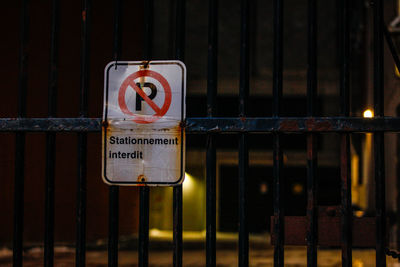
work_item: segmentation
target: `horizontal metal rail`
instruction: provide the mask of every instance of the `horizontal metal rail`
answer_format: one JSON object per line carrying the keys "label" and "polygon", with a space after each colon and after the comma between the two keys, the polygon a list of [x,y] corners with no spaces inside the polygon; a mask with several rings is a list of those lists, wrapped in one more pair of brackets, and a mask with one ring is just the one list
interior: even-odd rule
{"label": "horizontal metal rail", "polygon": [[[292,133],[321,132],[400,132],[400,117],[381,117],[371,118],[347,117],[251,117],[247,118],[215,117],[202,118],[197,117],[195,118],[187,118],[185,127],[187,133],[219,133],[217,132],[232,133],[254,132],[263,133],[273,132]],[[0,132],[100,132],[102,123],[101,118],[0,118]]]}

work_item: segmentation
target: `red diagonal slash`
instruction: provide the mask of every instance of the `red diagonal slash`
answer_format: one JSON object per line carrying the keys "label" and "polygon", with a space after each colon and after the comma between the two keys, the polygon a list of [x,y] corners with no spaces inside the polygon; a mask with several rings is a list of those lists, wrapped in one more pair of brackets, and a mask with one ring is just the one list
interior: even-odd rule
{"label": "red diagonal slash", "polygon": [[143,90],[138,87],[135,83],[131,81],[129,85],[145,100],[156,113],[156,114],[160,114],[161,113],[161,109],[149,98]]}
{"label": "red diagonal slash", "polygon": [[[144,124],[151,123],[159,119],[166,114],[171,104],[172,94],[170,86],[167,80],[159,73],[152,70],[146,70],[138,71],[130,75],[124,80],[119,89],[118,98],[118,103],[121,110],[124,114],[131,116],[133,121],[137,123],[142,123]],[[161,84],[162,88],[159,90],[163,90],[165,94],[164,102],[161,108],[146,95],[144,91],[139,88],[135,83],[135,79],[139,78],[141,77],[150,77],[156,80]],[[125,101],[125,97],[126,91],[128,86],[132,87],[150,106],[157,114],[136,114],[130,111]]]}

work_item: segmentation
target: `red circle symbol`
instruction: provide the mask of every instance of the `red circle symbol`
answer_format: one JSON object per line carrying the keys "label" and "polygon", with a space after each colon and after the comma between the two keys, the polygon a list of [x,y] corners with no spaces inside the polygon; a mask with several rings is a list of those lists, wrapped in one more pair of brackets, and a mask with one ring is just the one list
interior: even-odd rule
{"label": "red circle symbol", "polygon": [[[123,82],[119,90],[118,101],[121,111],[125,114],[132,116],[132,120],[138,123],[151,123],[159,119],[166,114],[170,106],[171,102],[171,89],[166,79],[160,74],[154,71],[150,70],[140,70],[128,76]],[[143,90],[138,87],[134,81],[141,77],[151,77],[157,80],[161,84],[163,88],[165,93],[165,97],[163,106],[160,109],[157,104],[149,98]],[[139,94],[146,102],[156,113],[152,115],[139,115],[134,113],[130,111],[126,104],[125,97],[127,89],[129,86],[133,88],[137,94]]]}

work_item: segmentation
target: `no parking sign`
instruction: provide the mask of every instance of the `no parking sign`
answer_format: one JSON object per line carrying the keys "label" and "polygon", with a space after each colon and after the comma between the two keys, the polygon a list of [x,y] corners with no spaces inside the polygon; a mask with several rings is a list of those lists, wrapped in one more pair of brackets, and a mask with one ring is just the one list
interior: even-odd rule
{"label": "no parking sign", "polygon": [[104,182],[108,184],[131,185],[145,185],[168,186],[177,185],[183,182],[184,176],[184,157],[185,149],[184,130],[182,126],[185,116],[186,67],[181,61],[141,61],[139,62],[110,62],[105,69],[104,99],[102,141],[102,174]]}

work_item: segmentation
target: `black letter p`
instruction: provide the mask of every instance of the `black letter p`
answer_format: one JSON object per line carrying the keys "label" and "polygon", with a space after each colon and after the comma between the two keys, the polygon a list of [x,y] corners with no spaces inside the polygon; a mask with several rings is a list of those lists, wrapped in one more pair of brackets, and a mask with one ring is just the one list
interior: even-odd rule
{"label": "black letter p", "polygon": [[[157,89],[155,85],[151,83],[147,82],[146,81],[143,85],[143,87],[146,87],[151,89],[151,92],[149,96],[148,94],[149,99],[154,99],[157,93]],[[140,95],[140,94],[136,92],[136,111],[140,111],[141,109],[141,104],[144,100]],[[143,84],[137,83],[136,82],[137,87],[138,87],[145,93],[143,90],[142,85]]]}

